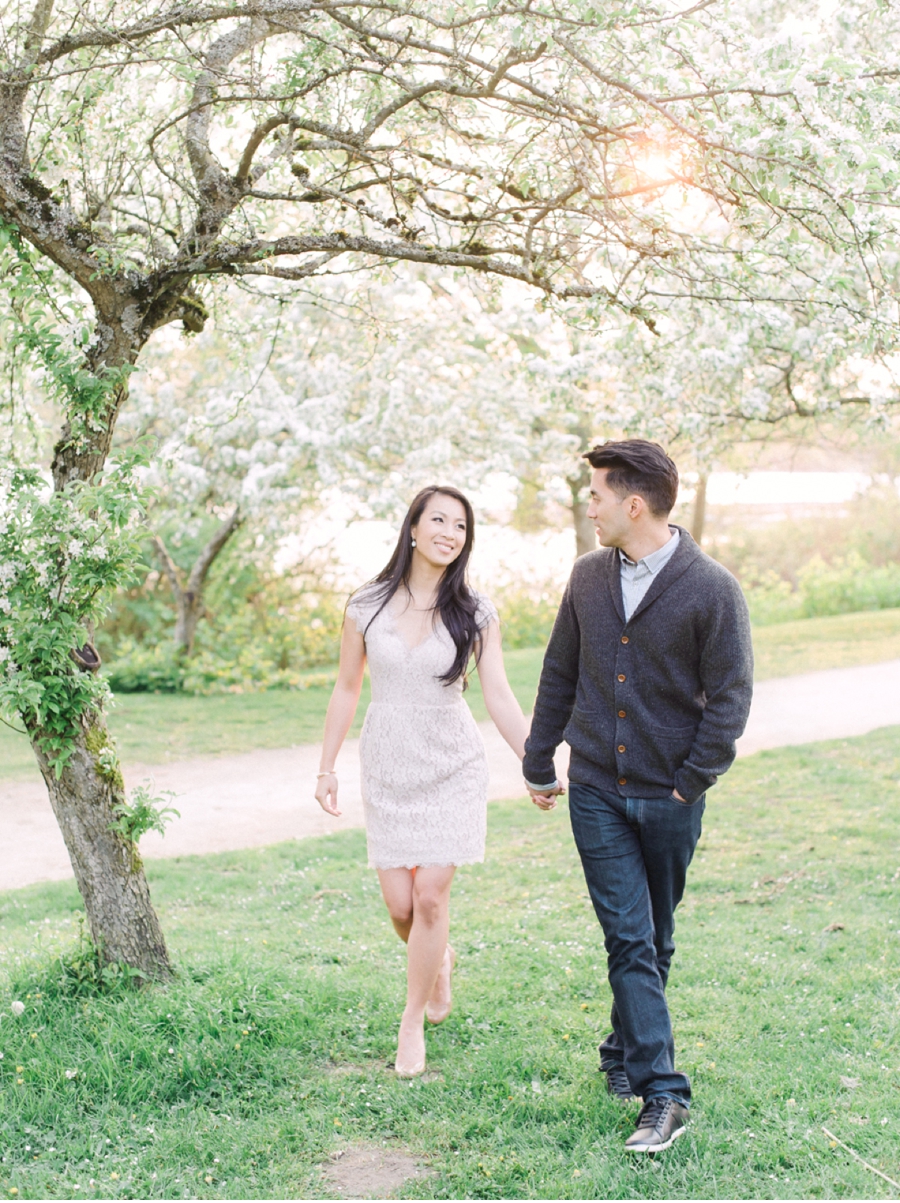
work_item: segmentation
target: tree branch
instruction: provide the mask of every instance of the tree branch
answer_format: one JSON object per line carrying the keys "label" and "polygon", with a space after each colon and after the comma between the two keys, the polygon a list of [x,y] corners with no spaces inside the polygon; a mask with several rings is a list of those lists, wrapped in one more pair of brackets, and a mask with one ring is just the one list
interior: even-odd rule
{"label": "tree branch", "polygon": [[[204,57],[204,69],[196,81],[192,101],[192,111],[187,121],[186,142],[189,159],[200,194],[209,202],[221,204],[228,183],[226,174],[212,152],[209,143],[209,129],[215,84],[233,60],[270,36],[273,28],[266,19],[255,16],[217,39]],[[229,210],[239,198],[235,197]]]}
{"label": "tree branch", "polygon": [[164,572],[169,580],[175,598],[180,598],[184,591],[184,587],[180,570],[172,558],[164,542],[160,536],[154,535],[151,541],[163,567]]}
{"label": "tree branch", "polygon": [[197,558],[191,570],[187,584],[186,592],[197,598],[201,592],[208,573],[214,561],[243,520],[239,506],[236,506],[230,517],[223,522]]}
{"label": "tree branch", "polygon": [[281,115],[270,118],[257,126],[252,133],[245,147],[234,178],[239,183],[245,183],[249,178],[255,154],[266,137],[276,129],[285,124],[290,123],[290,116]]}
{"label": "tree branch", "polygon": [[36,60],[38,64],[49,63],[80,49],[101,48],[126,44],[137,44],[156,34],[167,30],[173,32],[181,28],[207,25],[244,17],[287,15],[304,15],[325,5],[303,0],[296,0],[293,4],[281,0],[271,6],[257,2],[238,5],[208,5],[198,6],[189,2],[177,5],[166,12],[160,13],[119,29],[105,29],[97,27],[83,33],[66,35],[40,53]]}
{"label": "tree branch", "polygon": [[98,263],[77,242],[91,244],[92,236],[79,222],[69,206],[61,204],[44,184],[32,176],[23,111],[33,69],[40,58],[40,47],[47,33],[53,14],[53,0],[37,0],[26,30],[21,57],[0,88],[0,213],[10,225],[18,227],[33,244],[74,278],[97,300],[101,290],[97,286]]}
{"label": "tree branch", "polygon": [[52,16],[53,0],[38,0],[26,29],[21,57],[12,72],[7,74],[6,86],[0,89],[0,151],[2,155],[4,175],[8,171],[19,172],[28,170],[27,153],[27,137],[22,116],[22,109],[27,91],[31,71]]}

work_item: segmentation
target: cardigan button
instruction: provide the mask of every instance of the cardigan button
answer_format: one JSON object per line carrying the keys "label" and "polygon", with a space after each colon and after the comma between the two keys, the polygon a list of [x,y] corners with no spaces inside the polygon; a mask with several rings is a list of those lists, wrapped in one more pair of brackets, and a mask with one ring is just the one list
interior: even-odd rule
{"label": "cardigan button", "polygon": [[625,682],[626,678],[627,677],[623,674],[618,674],[617,679],[620,682]]}
{"label": "cardigan button", "polygon": [[629,642],[629,637],[623,635],[621,638],[621,643],[624,644],[628,644]]}
{"label": "cardigan button", "polygon": [[623,753],[627,750],[626,749],[625,745],[619,745],[617,749],[619,753]]}
{"label": "cardigan button", "polygon": [[627,779],[621,776],[618,780],[618,784],[623,786],[627,784]]}
{"label": "cardigan button", "polygon": [[621,718],[625,718],[626,716],[626,711],[624,710],[619,710],[618,713],[618,717]]}

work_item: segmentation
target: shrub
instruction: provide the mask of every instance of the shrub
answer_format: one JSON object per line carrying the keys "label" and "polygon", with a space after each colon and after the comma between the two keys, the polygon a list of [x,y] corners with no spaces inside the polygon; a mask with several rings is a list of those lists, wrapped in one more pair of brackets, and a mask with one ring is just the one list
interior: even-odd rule
{"label": "shrub", "polygon": [[900,498],[893,483],[882,480],[851,501],[840,513],[824,513],[806,517],[791,517],[757,526],[743,526],[731,512],[716,512],[717,529],[704,548],[738,577],[746,593],[753,623],[760,626],[795,619],[900,607]]}
{"label": "shrub", "polygon": [[492,599],[497,606],[500,616],[504,647],[511,649],[525,648],[545,645],[549,638],[561,598],[561,589],[555,586],[540,587],[530,590],[521,585],[512,585],[491,592]]}
{"label": "shrub", "polygon": [[278,575],[241,560],[237,550],[229,561],[226,554],[215,566],[205,596],[207,614],[198,626],[192,655],[186,658],[177,651],[172,640],[174,612],[168,585],[149,567],[140,585],[119,597],[116,610],[98,637],[106,665],[106,676],[115,692],[184,692],[205,694],[279,688],[302,688],[331,681],[333,674],[313,671],[334,664],[339,647],[344,597],[322,589],[312,591],[309,579]]}
{"label": "shrub", "polygon": [[183,666],[172,644],[144,646],[129,637],[121,641],[116,658],[106,669],[105,675],[114,692],[128,693],[143,692],[172,693],[182,691],[184,684],[184,673]]}
{"label": "shrub", "polygon": [[[154,647],[124,646],[124,654],[107,666],[106,676],[114,692],[125,693],[148,692],[166,693],[181,692],[201,695],[252,692],[274,688],[303,689],[332,684],[335,674],[334,667],[317,672],[295,667],[281,668],[268,652],[251,641],[245,644],[228,642],[220,648],[203,650],[188,659],[178,656],[172,644],[158,645]],[[332,656],[337,652],[339,634],[333,645]]]}
{"label": "shrub", "polygon": [[900,564],[871,565],[856,551],[829,564],[817,555],[798,572],[803,617],[811,617],[900,607]]}
{"label": "shrub", "polygon": [[800,596],[792,587],[790,583],[771,570],[759,571],[751,569],[744,574],[741,581],[749,607],[751,622],[758,627],[788,621],[802,617],[802,601]]}
{"label": "shrub", "polygon": [[770,571],[798,586],[800,570],[818,556],[828,564],[856,553],[868,564],[876,567],[900,562],[900,499],[894,487],[877,484],[849,502],[839,513],[826,512],[751,525],[746,522],[752,511],[738,507],[716,509],[710,520],[709,536],[703,548],[744,582],[746,575]]}
{"label": "shrub", "polygon": [[[206,695],[220,693],[233,693],[252,692],[276,688],[299,690],[331,684],[335,678],[335,669],[314,672],[292,667],[282,668],[272,659],[259,654],[258,650],[249,645],[236,648],[231,657],[208,652],[200,653],[185,663],[183,688],[186,693]],[[332,655],[336,653],[339,645],[336,639]]]}
{"label": "shrub", "polygon": [[829,562],[816,555],[797,569],[797,588],[771,570],[760,572],[749,569],[743,574],[742,581],[754,625],[763,626],[800,618],[827,616],[900,607],[900,564],[871,565],[856,552]]}

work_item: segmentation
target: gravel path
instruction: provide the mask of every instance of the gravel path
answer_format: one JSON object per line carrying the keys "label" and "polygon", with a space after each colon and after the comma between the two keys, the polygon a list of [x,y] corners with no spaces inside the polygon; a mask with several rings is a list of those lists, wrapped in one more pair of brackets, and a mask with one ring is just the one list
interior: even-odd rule
{"label": "gravel path", "polygon": [[[363,821],[358,775],[358,743],[347,742],[339,762],[341,818],[336,820],[322,812],[311,796],[320,749],[314,744],[285,749],[259,750],[233,756],[205,756],[158,766],[126,765],[126,782],[129,788],[149,779],[157,791],[172,790],[177,796],[172,803],[181,813],[162,837],[150,832],[141,842],[142,855],[152,858],[237,850],[359,826]],[[864,667],[836,669],[758,683],[748,729],[739,744],[739,756],[765,749],[859,735],[882,726],[900,724],[900,659]],[[37,882],[72,877],[68,857],[44,789],[39,782],[0,783],[0,846],[8,850],[0,869],[0,889],[12,889]],[[481,724],[491,770],[490,799],[514,797],[523,793],[519,763],[492,726]]]}

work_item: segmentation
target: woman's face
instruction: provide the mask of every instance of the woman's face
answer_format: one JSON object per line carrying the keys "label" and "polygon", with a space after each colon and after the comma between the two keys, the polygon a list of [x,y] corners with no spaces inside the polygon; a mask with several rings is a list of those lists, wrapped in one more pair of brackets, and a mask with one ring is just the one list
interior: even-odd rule
{"label": "woman's face", "polygon": [[430,497],[418,522],[412,529],[412,537],[417,541],[412,556],[421,556],[433,567],[445,568],[461,554],[465,543],[467,528],[465,508],[457,499],[437,492]]}

